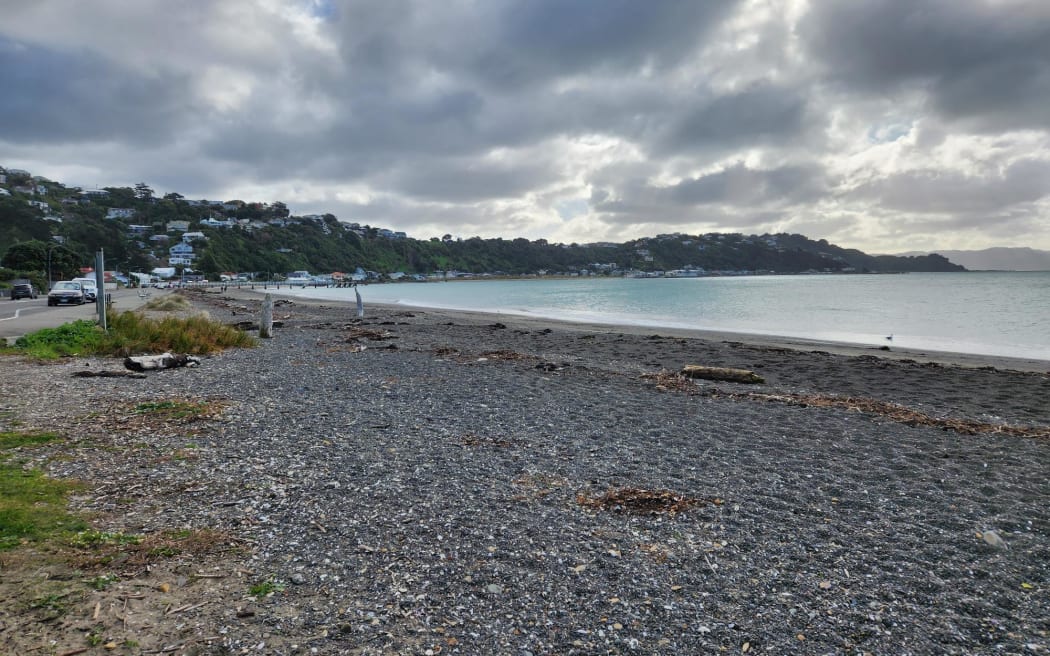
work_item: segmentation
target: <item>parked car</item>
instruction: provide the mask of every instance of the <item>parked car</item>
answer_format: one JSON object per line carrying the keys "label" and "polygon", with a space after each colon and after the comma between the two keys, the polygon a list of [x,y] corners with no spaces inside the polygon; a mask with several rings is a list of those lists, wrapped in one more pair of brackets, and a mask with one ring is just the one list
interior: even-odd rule
{"label": "parked car", "polygon": [[54,284],[51,291],[48,294],[48,306],[53,306],[65,304],[72,304],[81,305],[86,302],[82,287],[79,282],[69,281],[61,281]]}
{"label": "parked car", "polygon": [[92,278],[74,278],[72,281],[80,284],[86,300],[88,302],[97,302],[97,287],[96,280]]}
{"label": "parked car", "polygon": [[30,282],[15,282],[11,289],[11,300],[15,300],[21,298],[37,299],[38,293],[35,287]]}

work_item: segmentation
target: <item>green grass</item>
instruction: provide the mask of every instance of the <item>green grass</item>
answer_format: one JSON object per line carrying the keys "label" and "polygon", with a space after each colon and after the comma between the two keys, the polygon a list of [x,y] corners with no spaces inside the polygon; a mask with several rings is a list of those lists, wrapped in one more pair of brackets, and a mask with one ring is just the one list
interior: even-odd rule
{"label": "green grass", "polygon": [[52,479],[35,469],[24,469],[20,464],[10,462],[16,450],[48,443],[60,439],[52,433],[0,433],[0,551],[13,548],[26,541],[40,541],[54,536],[70,534],[85,527],[86,523],[66,511],[68,494],[78,487],[76,483]]}
{"label": "green grass", "polygon": [[107,545],[122,545],[131,544],[135,545],[139,544],[143,541],[144,537],[140,535],[131,534],[127,534],[120,532],[105,532],[94,530],[83,530],[74,535],[70,542],[73,546],[84,547],[97,547]]}
{"label": "green grass", "polygon": [[84,355],[96,352],[102,343],[103,334],[92,321],[80,320],[53,328],[48,328],[17,338],[13,349],[38,359],[51,360],[66,356]]}
{"label": "green grass", "polygon": [[104,332],[90,320],[80,320],[57,327],[45,329],[20,337],[12,348],[5,348],[2,352],[26,355],[37,359],[50,360],[62,357],[91,355],[118,356],[170,352],[203,355],[235,347],[252,347],[257,343],[254,338],[234,328],[202,316],[182,318],[168,317],[161,320],[152,319],[133,312],[123,312],[112,315],[108,322],[109,332]]}
{"label": "green grass", "polygon": [[285,585],[276,581],[271,578],[263,581],[251,586],[249,589],[249,595],[257,597],[263,597],[281,592],[285,589]]}

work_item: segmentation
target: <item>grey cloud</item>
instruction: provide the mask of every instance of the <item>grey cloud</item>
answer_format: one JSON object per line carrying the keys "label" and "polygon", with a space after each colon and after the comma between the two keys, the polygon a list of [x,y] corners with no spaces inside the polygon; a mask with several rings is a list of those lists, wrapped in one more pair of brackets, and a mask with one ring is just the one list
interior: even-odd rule
{"label": "grey cloud", "polygon": [[929,94],[930,107],[946,118],[968,121],[976,128],[988,130],[1050,126],[1050,112],[1045,111],[1050,98],[1050,5],[1041,0],[1004,3],[945,0],[866,0],[862,2],[815,2],[798,29],[811,55],[826,70],[831,79],[844,88],[874,94],[893,94],[903,87],[922,89]]}
{"label": "grey cloud", "polygon": [[755,170],[739,164],[708,175],[681,182],[666,191],[667,196],[675,202],[682,205],[725,204],[749,206],[768,203],[795,203],[815,200],[826,192],[826,186],[822,179],[822,172],[818,167],[794,165],[768,170]]}
{"label": "grey cloud", "polygon": [[1011,164],[999,175],[992,174],[980,177],[936,170],[926,170],[895,174],[863,184],[850,194],[853,199],[878,203],[880,208],[915,213],[945,213],[979,215],[1002,211],[1011,207],[1037,201],[1050,195],[1050,160],[1024,159]]}
{"label": "grey cloud", "polygon": [[702,38],[734,8],[736,1],[710,0],[652,0],[643,4],[632,0],[604,0],[600,2],[563,2],[559,0],[536,0],[522,3],[510,3],[497,22],[493,37],[472,63],[483,79],[500,86],[517,86],[559,77],[612,70],[635,72],[646,66],[661,67],[675,63],[702,44]]}
{"label": "grey cloud", "polygon": [[770,207],[784,207],[815,200],[826,192],[827,184],[823,170],[813,165],[793,165],[770,169],[751,169],[741,163],[707,175],[684,180],[672,186],[660,187],[651,185],[636,179],[622,184],[611,193],[608,188],[596,188],[592,193],[592,204],[597,211],[612,213],[659,213],[691,208],[700,208],[707,212],[712,206],[728,206],[739,207],[751,212]]}
{"label": "grey cloud", "polygon": [[65,52],[17,42],[0,37],[0,117],[0,139],[15,143],[45,143],[117,140],[132,140],[140,143],[157,144],[169,138],[174,131],[186,126],[194,111],[189,102],[187,78],[180,76],[143,76],[86,52]]}
{"label": "grey cloud", "polygon": [[807,115],[807,102],[798,90],[769,84],[760,84],[733,94],[706,98],[697,102],[695,107],[683,111],[677,119],[673,119],[668,128],[661,130],[654,142],[655,150],[660,154],[744,147],[755,147],[770,144],[783,144],[802,139],[807,131],[810,119]]}
{"label": "grey cloud", "polygon": [[518,197],[560,179],[558,172],[543,162],[517,163],[493,163],[471,159],[464,161],[418,161],[409,166],[400,167],[391,173],[380,178],[384,187],[395,193],[417,199],[435,201],[469,203],[492,199]]}

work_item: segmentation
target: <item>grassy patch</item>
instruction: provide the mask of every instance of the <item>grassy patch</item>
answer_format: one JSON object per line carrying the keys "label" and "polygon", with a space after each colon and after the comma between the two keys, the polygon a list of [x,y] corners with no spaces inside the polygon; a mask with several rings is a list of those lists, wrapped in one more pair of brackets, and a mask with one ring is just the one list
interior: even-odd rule
{"label": "grassy patch", "polygon": [[45,329],[20,337],[12,348],[4,348],[1,352],[25,355],[34,358],[48,360],[77,355],[129,356],[135,354],[172,352],[202,355],[221,351],[228,348],[256,346],[254,338],[234,328],[202,316],[181,318],[169,317],[159,320],[148,318],[134,312],[123,312],[111,315],[108,322],[109,330],[104,332],[90,320],[80,320],[57,327]]}
{"label": "grassy patch", "polygon": [[170,312],[187,311],[192,309],[192,305],[185,297],[176,294],[173,294],[153,299],[144,305],[143,309],[151,311]]}
{"label": "grassy patch", "polygon": [[272,595],[283,591],[286,586],[282,583],[277,582],[272,578],[254,584],[249,589],[249,595],[257,597],[263,597]]}
{"label": "grassy patch", "polygon": [[2,458],[2,452],[20,447],[39,445],[58,440],[59,436],[54,433],[30,433],[8,432],[0,432],[0,458]]}
{"label": "grassy patch", "polygon": [[66,356],[84,355],[96,352],[102,342],[103,334],[93,321],[79,320],[53,328],[48,328],[17,338],[14,347],[14,351],[39,359],[51,360]]}
{"label": "grassy patch", "polygon": [[79,569],[88,571],[111,567],[118,562],[122,568],[139,568],[181,555],[196,559],[231,547],[232,540],[228,535],[214,530],[181,529],[181,530],[164,531],[144,536],[117,533],[85,532],[78,534],[87,538],[72,542],[77,552],[69,554],[69,561]]}
{"label": "grassy patch", "polygon": [[202,316],[182,318],[168,317],[158,321],[132,312],[117,314],[109,325],[110,330],[104,341],[104,349],[107,354],[125,356],[133,354],[173,352],[203,355],[235,347],[251,347],[257,345],[254,338],[234,328]]}
{"label": "grassy patch", "polygon": [[93,548],[108,545],[120,545],[139,544],[143,542],[143,536],[118,532],[105,532],[94,530],[85,530],[76,534],[71,541],[72,546]]}
{"label": "grassy patch", "polygon": [[69,514],[66,509],[68,494],[78,487],[76,483],[48,478],[40,470],[26,469],[19,465],[9,462],[15,449],[47,443],[59,439],[52,433],[0,433],[0,550],[10,549],[26,541],[38,541],[52,536],[66,534],[80,529],[86,526],[83,521]]}

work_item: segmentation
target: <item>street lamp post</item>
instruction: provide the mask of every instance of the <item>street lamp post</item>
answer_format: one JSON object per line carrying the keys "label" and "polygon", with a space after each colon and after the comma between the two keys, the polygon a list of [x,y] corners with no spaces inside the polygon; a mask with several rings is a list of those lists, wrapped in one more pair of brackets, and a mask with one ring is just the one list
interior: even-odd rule
{"label": "street lamp post", "polygon": [[50,292],[52,285],[52,275],[51,268],[52,254],[57,246],[52,246],[48,248],[47,255],[47,291]]}

